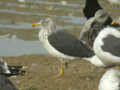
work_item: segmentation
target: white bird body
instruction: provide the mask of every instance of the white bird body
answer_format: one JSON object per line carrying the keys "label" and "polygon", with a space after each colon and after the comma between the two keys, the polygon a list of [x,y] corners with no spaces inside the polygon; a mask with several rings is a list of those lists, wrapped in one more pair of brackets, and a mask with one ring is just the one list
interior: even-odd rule
{"label": "white bird body", "polygon": [[100,80],[98,90],[120,90],[120,70],[118,70],[113,68],[111,69],[110,69],[106,72],[104,74]]}
{"label": "white bird body", "polygon": [[[109,35],[111,35],[120,39],[120,33],[117,29],[116,31],[116,28],[111,27],[107,27],[103,29],[96,38],[94,43],[93,47],[95,54],[99,57],[97,58],[101,58],[100,59],[104,64],[108,66],[108,65],[119,64],[120,64],[120,56],[117,56],[113,55],[109,52],[107,52],[102,49],[102,45],[104,45],[103,41],[101,41]],[[116,43],[118,42],[111,41],[111,43]],[[114,48],[113,46],[112,48]]]}

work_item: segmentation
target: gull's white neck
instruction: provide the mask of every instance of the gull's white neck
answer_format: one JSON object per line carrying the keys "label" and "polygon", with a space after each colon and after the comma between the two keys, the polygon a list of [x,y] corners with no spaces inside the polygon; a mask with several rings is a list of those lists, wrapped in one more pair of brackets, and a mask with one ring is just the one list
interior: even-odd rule
{"label": "gull's white neck", "polygon": [[42,42],[46,42],[44,41],[48,40],[48,35],[49,37],[52,33],[56,32],[56,29],[50,27],[46,27],[44,28],[43,26],[39,32],[39,40]]}

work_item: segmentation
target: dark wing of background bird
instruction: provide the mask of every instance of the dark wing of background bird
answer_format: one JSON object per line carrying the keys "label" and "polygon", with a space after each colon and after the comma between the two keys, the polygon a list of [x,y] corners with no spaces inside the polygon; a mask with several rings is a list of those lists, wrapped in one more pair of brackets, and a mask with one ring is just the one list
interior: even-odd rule
{"label": "dark wing of background bird", "polygon": [[118,38],[112,35],[109,35],[103,39],[103,43],[104,43],[101,47],[103,51],[107,52],[115,56],[116,56],[120,57],[120,38]]}
{"label": "dark wing of background bird", "polygon": [[9,81],[11,80],[7,80],[9,79],[4,75],[1,75],[0,73],[0,90],[19,90],[12,84],[13,83]]}
{"label": "dark wing of background bird", "polygon": [[89,18],[94,16],[97,10],[102,9],[102,8],[99,4],[97,0],[91,0],[93,1],[89,0],[86,0],[85,6],[83,10],[84,15],[88,20]]}
{"label": "dark wing of background bird", "polygon": [[93,55],[93,52],[89,49],[88,48],[88,47],[79,40],[74,36],[73,36],[68,33],[60,31],[57,32],[52,34],[48,37],[48,39],[50,44],[56,49],[60,52],[64,53],[66,55],[80,57],[88,57]]}
{"label": "dark wing of background bird", "polygon": [[[98,10],[103,9],[98,2],[98,0],[91,0],[93,1],[90,0],[86,0],[85,6],[83,10],[84,16],[88,19],[92,17],[94,17],[95,14]],[[106,25],[110,25],[112,23],[113,19],[109,16],[109,17],[106,22]]]}

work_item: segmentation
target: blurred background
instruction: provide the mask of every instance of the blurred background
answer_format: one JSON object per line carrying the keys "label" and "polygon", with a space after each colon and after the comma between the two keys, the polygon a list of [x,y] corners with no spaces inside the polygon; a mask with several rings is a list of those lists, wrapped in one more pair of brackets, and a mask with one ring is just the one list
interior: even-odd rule
{"label": "blurred background", "polygon": [[[79,33],[83,25],[86,20],[82,12],[82,10],[85,4],[85,0],[65,0],[67,1],[61,0],[0,0],[0,56],[19,56],[23,55],[40,54],[47,54],[47,53],[43,48],[38,38],[38,33],[39,31],[37,27],[35,28],[32,27],[32,23],[38,22],[41,18],[50,17],[56,22],[57,26],[57,30],[65,30],[74,33],[75,35],[79,35]],[[104,9],[108,11],[109,14],[115,19],[119,17],[120,15],[120,5],[115,5],[111,4],[106,0],[98,0],[100,4]]]}

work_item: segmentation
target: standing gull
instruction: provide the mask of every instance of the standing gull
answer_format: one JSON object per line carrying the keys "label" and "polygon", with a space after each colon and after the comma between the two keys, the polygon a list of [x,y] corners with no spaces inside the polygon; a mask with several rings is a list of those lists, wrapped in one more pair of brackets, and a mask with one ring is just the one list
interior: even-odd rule
{"label": "standing gull", "polygon": [[50,54],[53,56],[58,57],[62,63],[60,66],[60,68],[58,76],[60,76],[64,73],[63,68],[63,64],[65,64],[65,63],[68,59],[71,60],[81,57],[81,58],[84,57],[91,57],[93,54],[93,52],[85,45],[78,39],[74,36],[68,33],[61,31],[56,31],[56,26],[53,21],[49,18],[45,18],[47,19],[40,20],[40,22],[35,24],[32,24],[32,26],[40,26],[39,39],[45,48],[49,53]]}

